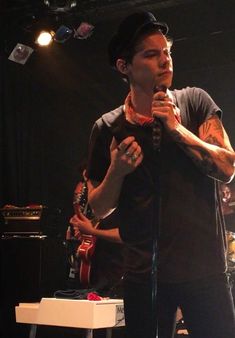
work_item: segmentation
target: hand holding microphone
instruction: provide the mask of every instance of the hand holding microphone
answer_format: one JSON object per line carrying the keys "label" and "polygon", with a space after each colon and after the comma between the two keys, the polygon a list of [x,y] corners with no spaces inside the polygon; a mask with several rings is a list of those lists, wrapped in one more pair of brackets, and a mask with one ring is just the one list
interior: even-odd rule
{"label": "hand holding microphone", "polygon": [[[161,142],[162,136],[162,131],[163,127],[162,122],[160,119],[155,116],[154,115],[153,126],[152,134],[153,138],[153,147],[155,151],[159,151],[160,149]],[[158,93],[159,98],[158,100],[160,105],[161,101],[160,100],[165,98],[166,96],[166,92],[167,88],[164,86],[158,86],[160,87],[155,86],[153,92],[155,93],[153,94]]]}
{"label": "hand holding microphone", "polygon": [[160,148],[162,137],[163,129],[169,132],[175,130],[178,124],[181,123],[180,111],[178,107],[174,104],[172,98],[167,93],[167,88],[164,86],[154,87],[154,91],[152,107],[152,114],[154,118],[153,129],[153,142],[154,150],[160,150]]}

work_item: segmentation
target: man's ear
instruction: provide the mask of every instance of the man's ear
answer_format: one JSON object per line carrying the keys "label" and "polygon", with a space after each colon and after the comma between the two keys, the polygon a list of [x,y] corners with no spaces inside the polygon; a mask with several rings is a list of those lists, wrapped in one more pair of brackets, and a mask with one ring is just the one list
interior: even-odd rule
{"label": "man's ear", "polygon": [[127,62],[123,59],[117,59],[116,63],[116,67],[118,71],[125,75],[127,74]]}

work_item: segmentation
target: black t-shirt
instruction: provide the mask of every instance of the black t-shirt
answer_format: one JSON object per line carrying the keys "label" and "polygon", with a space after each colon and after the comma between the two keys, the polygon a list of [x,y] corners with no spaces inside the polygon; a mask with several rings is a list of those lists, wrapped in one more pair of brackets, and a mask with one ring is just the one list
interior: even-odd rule
{"label": "black t-shirt", "polygon": [[[119,243],[111,242],[101,238],[97,238],[95,250],[92,260],[92,272],[91,277],[93,285],[98,285],[99,288],[103,288],[107,290],[114,289],[117,287],[118,290],[121,286],[121,280],[124,273],[124,268],[123,264],[124,258],[124,248],[123,244]],[[116,217],[115,212],[109,216],[105,219],[100,222],[99,229],[111,229],[116,227]]]}
{"label": "black t-shirt", "polygon": [[[163,129],[160,151],[154,152],[152,138],[152,128],[148,125],[143,126],[130,124],[126,119],[121,107],[102,116],[95,124],[91,135],[88,173],[89,179],[102,182],[110,163],[110,145],[113,135],[118,142],[130,135],[134,136],[141,147],[144,155],[143,162],[134,172],[126,176],[123,183],[118,205],[120,235],[127,245],[128,253],[125,261],[127,278],[137,281],[150,277],[152,259],[153,238],[157,237],[157,254],[158,276],[159,280],[171,282],[180,282],[193,280],[225,271],[225,237],[223,220],[218,193],[218,186],[215,180],[202,174],[190,158],[185,153],[170,137]],[[221,111],[208,94],[200,88],[188,88],[172,91],[176,105],[180,108],[182,125],[198,136],[199,127],[206,119],[215,114],[221,115]]]}

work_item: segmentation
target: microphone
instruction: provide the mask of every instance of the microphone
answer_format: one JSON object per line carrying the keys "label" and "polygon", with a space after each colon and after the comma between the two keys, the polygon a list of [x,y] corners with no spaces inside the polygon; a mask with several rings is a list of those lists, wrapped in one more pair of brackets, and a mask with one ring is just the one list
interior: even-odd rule
{"label": "microphone", "polygon": [[[155,117],[154,118],[153,122],[152,133],[153,145],[154,151],[160,151],[160,148],[162,136],[163,125],[161,120]],[[154,94],[160,91],[166,92],[167,88],[168,87],[161,85],[163,86],[155,86],[153,90]]]}

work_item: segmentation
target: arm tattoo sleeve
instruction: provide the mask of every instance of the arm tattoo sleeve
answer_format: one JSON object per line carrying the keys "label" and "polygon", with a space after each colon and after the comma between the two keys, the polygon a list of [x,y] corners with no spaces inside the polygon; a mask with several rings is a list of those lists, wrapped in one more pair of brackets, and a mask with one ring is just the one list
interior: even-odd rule
{"label": "arm tattoo sleeve", "polygon": [[[208,151],[207,153],[207,150],[199,148],[199,147],[191,147],[190,145],[185,144],[181,143],[180,145],[181,147],[185,152],[201,170],[201,171],[207,175],[212,176],[216,176],[218,173],[218,169],[210,155]],[[195,152],[192,152],[192,148],[197,152],[200,156],[195,156]]]}
{"label": "arm tattoo sleeve", "polygon": [[222,141],[223,139],[223,130],[220,121],[216,116],[212,116],[211,118],[204,122],[204,123],[201,127],[202,140],[210,144],[211,144],[223,147]]}
{"label": "arm tattoo sleeve", "polygon": [[199,128],[199,137],[181,125],[179,125],[177,130],[171,131],[171,134],[174,140],[193,161],[202,172],[209,176],[226,181],[231,180],[234,174],[235,160],[235,154],[232,148],[227,135],[218,117],[215,115],[203,123]]}

